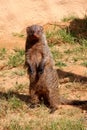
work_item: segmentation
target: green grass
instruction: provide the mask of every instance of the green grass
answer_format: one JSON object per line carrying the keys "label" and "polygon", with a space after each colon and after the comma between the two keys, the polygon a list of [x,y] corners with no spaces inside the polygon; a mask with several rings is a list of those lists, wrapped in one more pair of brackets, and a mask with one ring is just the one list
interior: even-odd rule
{"label": "green grass", "polygon": [[66,64],[60,60],[63,58],[63,54],[57,49],[55,47],[51,47],[51,51],[54,59],[55,61],[55,65],[61,68],[62,67],[66,66]]}
{"label": "green grass", "polygon": [[87,67],[87,61],[83,61],[85,62],[82,63],[80,64],[86,67]]}
{"label": "green grass", "polygon": [[72,59],[74,63],[78,62],[79,60],[79,58],[77,57],[73,57]]}
{"label": "green grass", "polygon": [[15,91],[20,92],[24,92],[24,91],[28,85],[27,83],[20,83],[16,82],[14,86],[15,87]]}
{"label": "green grass", "polygon": [[65,29],[61,29],[55,28],[54,30],[46,32],[46,34],[48,41],[49,44],[53,44],[54,45],[62,42],[64,43],[68,42],[67,43],[75,44],[76,38],[71,34],[69,30],[68,31]]}
{"label": "green grass", "polygon": [[49,46],[52,46],[58,43],[59,41],[58,31],[59,30],[55,29],[54,30],[46,32],[46,36],[48,41]]}
{"label": "green grass", "polygon": [[20,69],[11,73],[18,76],[24,76],[26,72],[25,70]]}
{"label": "green grass", "polygon": [[68,49],[64,50],[65,55],[66,54],[70,54],[74,52],[73,51],[69,49]]}
{"label": "green grass", "polygon": [[23,104],[22,101],[19,101],[21,100],[14,96],[8,99],[9,107],[12,109],[22,109],[23,108]]}
{"label": "green grass", "polygon": [[16,121],[11,121],[10,125],[9,126],[5,126],[5,128],[3,129],[10,130],[31,130],[29,125],[24,124],[26,125],[25,126],[19,125],[20,124]]}
{"label": "green grass", "polygon": [[20,38],[24,37],[24,34],[15,32],[14,32],[11,34],[15,37],[20,37]]}
{"label": "green grass", "polygon": [[85,130],[84,126],[82,125],[80,121],[75,121],[77,122],[73,121],[71,121],[64,119],[66,120],[62,119],[64,120],[59,119],[61,120],[59,121],[60,120],[52,122],[47,126],[46,127],[44,130]]}
{"label": "green grass", "polygon": [[66,120],[62,119],[58,119],[53,121],[54,120],[46,122],[45,120],[41,121],[37,119],[36,121],[34,120],[32,120],[24,125],[22,124],[21,126],[20,122],[19,122],[15,120],[11,121],[9,125],[10,126],[6,126],[5,129],[8,128],[6,129],[13,130],[36,130],[36,128],[39,130],[86,130],[82,124],[82,122],[78,120],[76,121],[72,121],[65,119]]}
{"label": "green grass", "polygon": [[[66,66],[68,63],[69,61],[71,64],[71,61],[74,65],[74,63],[78,63],[80,60],[80,62],[84,62],[84,66],[86,66],[86,65],[85,61],[84,61],[87,56],[87,40],[85,39],[78,40],[81,42],[78,43],[74,41],[76,41],[76,37],[73,37],[69,31],[68,32],[64,29],[58,29],[55,27],[56,28],[48,33],[49,35],[48,34],[49,40],[48,39],[49,43],[49,46],[51,50],[52,54],[57,66],[62,67]],[[66,45],[65,44],[66,48],[66,49],[64,49],[61,53],[60,51],[57,46],[58,46],[59,41],[63,42],[60,44],[65,43]],[[67,47],[69,43],[71,47],[72,46],[70,49],[67,49]],[[51,41],[51,37],[53,38]]]}
{"label": "green grass", "polygon": [[54,48],[55,49],[51,49],[52,54],[55,61],[61,58],[62,58],[62,53],[57,50]]}
{"label": "green grass", "polygon": [[77,17],[75,16],[70,16],[63,18],[62,21],[65,22],[71,21],[75,19]]}
{"label": "green grass", "polygon": [[21,56],[25,54],[25,50],[24,49],[14,48],[14,51],[20,54]]}
{"label": "green grass", "polygon": [[75,37],[72,36],[70,32],[65,29],[60,29],[58,32],[59,38],[62,39],[62,42],[65,42],[73,44],[75,43]]}
{"label": "green grass", "polygon": [[60,68],[68,65],[66,65],[66,64],[61,61],[58,61],[58,63],[57,61],[55,65],[59,67]]}
{"label": "green grass", "polygon": [[87,48],[87,39],[80,39],[79,43],[86,48]]}
{"label": "green grass", "polygon": [[[68,63],[71,59],[73,62],[74,63],[78,63],[76,64],[84,63],[84,66],[86,66],[87,50],[87,47],[83,45],[79,44],[78,44],[74,46],[70,46],[72,47],[70,49],[66,49],[63,51],[63,55],[65,55],[64,58],[66,55],[67,59],[67,61]],[[63,58],[62,60],[64,60]],[[65,61],[66,61],[66,60],[65,59]]]}
{"label": "green grass", "polygon": [[0,49],[0,60],[2,60],[6,55],[7,50],[5,48],[1,48],[3,49]]}
{"label": "green grass", "polygon": [[24,61],[24,50],[22,49],[14,49],[15,53],[14,51],[14,54],[12,54],[9,56],[8,65],[10,67],[16,67],[20,65],[23,65]]}

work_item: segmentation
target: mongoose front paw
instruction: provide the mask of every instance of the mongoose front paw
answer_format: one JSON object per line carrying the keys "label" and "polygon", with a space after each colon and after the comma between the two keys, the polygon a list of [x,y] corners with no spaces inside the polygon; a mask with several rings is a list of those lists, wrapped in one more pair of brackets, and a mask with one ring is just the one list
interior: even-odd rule
{"label": "mongoose front paw", "polygon": [[53,107],[51,109],[50,107],[50,112],[48,113],[52,114],[58,109]]}
{"label": "mongoose front paw", "polygon": [[33,75],[32,74],[34,73],[33,69],[29,68],[28,69],[29,74]]}
{"label": "mongoose front paw", "polygon": [[30,103],[29,108],[33,108],[32,109],[36,107],[40,107],[40,104],[31,104]]}
{"label": "mongoose front paw", "polygon": [[38,73],[41,74],[44,72],[44,69],[40,68],[39,67]]}
{"label": "mongoose front paw", "polygon": [[38,74],[42,74],[44,71],[44,66],[41,64],[40,64],[37,71]]}
{"label": "mongoose front paw", "polygon": [[32,70],[30,70],[29,73],[32,74],[35,72]]}

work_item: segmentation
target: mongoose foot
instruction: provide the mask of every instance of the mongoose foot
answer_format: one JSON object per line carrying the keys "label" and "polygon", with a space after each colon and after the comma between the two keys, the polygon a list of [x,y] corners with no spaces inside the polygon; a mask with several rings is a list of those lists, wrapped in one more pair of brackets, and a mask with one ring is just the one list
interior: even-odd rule
{"label": "mongoose foot", "polygon": [[44,71],[41,67],[38,72],[40,74],[42,74]]}
{"label": "mongoose foot", "polygon": [[39,66],[37,71],[38,71],[39,74],[42,74],[44,71],[44,67],[41,63],[40,66]]}
{"label": "mongoose foot", "polygon": [[31,74],[31,76],[34,72],[32,68],[30,66],[28,69],[29,74]]}
{"label": "mongoose foot", "polygon": [[40,107],[40,104],[31,104],[30,103],[29,108],[34,109],[32,108]]}
{"label": "mongoose foot", "polygon": [[51,108],[49,113],[52,114],[58,109],[56,108]]}

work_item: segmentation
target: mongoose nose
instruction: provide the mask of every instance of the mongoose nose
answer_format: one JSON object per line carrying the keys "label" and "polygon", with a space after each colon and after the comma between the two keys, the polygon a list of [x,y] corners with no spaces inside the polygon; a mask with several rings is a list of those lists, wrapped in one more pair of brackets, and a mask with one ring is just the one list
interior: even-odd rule
{"label": "mongoose nose", "polygon": [[37,33],[34,33],[33,35],[38,38],[39,37]]}

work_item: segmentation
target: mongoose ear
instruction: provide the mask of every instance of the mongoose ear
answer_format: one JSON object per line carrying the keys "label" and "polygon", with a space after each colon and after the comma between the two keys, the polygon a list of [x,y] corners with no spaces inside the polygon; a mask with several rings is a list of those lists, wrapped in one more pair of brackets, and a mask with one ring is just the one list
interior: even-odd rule
{"label": "mongoose ear", "polygon": [[39,27],[41,27],[41,31],[43,31],[44,30],[42,26]]}
{"label": "mongoose ear", "polygon": [[29,33],[30,27],[27,27],[26,29],[27,35]]}

